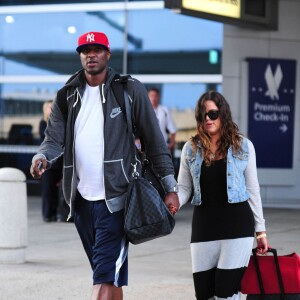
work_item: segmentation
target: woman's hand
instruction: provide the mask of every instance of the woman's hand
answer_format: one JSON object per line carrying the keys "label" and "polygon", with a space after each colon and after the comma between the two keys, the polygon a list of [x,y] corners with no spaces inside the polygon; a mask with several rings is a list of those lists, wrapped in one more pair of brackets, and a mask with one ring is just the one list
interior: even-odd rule
{"label": "woman's hand", "polygon": [[179,203],[178,194],[174,192],[170,192],[168,193],[167,193],[164,199],[164,201],[170,212],[173,216],[176,214],[179,208]]}
{"label": "woman's hand", "polygon": [[268,249],[268,244],[266,232],[256,232],[257,249],[257,253],[260,254],[266,254]]}

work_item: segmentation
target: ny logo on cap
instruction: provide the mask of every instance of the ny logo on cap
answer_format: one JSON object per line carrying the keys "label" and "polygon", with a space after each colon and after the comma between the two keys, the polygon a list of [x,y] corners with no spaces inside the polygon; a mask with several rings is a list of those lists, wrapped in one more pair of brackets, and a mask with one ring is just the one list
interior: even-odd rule
{"label": "ny logo on cap", "polygon": [[87,42],[91,42],[95,41],[95,36],[92,32],[91,34],[87,34],[86,39]]}

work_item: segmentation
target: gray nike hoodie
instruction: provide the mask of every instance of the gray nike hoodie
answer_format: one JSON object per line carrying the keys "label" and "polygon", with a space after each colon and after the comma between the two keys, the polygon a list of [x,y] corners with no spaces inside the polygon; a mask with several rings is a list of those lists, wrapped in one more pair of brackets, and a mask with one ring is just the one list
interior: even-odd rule
{"label": "gray nike hoodie", "polygon": [[[63,191],[65,199],[71,208],[69,216],[73,216],[75,198],[77,190],[77,180],[75,160],[74,133],[74,127],[76,119],[81,108],[81,101],[86,83],[84,70],[80,70],[71,77],[63,88],[59,90],[52,107],[52,112],[45,133],[45,138],[37,153],[33,158],[32,162],[41,157],[45,157],[47,161],[47,170],[59,158],[63,155]],[[105,199],[108,209],[113,212],[123,209],[127,195],[127,189],[132,172],[130,146],[132,139],[128,132],[126,119],[124,113],[118,113],[122,110],[112,91],[111,83],[117,73],[112,69],[108,67],[106,82],[99,86],[104,116],[104,167]],[[174,170],[170,154],[162,135],[154,111],[150,102],[144,85],[134,78],[129,78],[127,84],[128,93],[131,101],[132,115],[136,128],[136,134],[143,139],[148,157],[152,161],[154,170],[162,179],[166,191],[173,191],[177,183],[174,177]]]}

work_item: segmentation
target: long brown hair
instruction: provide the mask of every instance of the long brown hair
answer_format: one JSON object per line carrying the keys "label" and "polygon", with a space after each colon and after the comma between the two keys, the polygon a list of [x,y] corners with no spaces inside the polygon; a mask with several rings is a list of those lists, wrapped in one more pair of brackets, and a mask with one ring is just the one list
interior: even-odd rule
{"label": "long brown hair", "polygon": [[221,123],[221,128],[220,139],[218,142],[218,148],[216,154],[217,156],[226,158],[229,147],[232,146],[233,152],[237,153],[241,151],[241,147],[242,137],[240,133],[237,125],[232,119],[231,111],[229,105],[224,96],[219,93],[215,91],[208,91],[201,96],[196,105],[195,112],[195,116],[197,123],[197,134],[192,137],[193,150],[196,151],[197,146],[200,142],[200,147],[202,151],[202,156],[206,164],[209,165],[211,164],[213,159],[211,155],[210,147],[211,143],[211,139],[205,129],[205,108],[204,103],[209,100],[214,102],[218,108],[219,112],[219,116]]}
{"label": "long brown hair", "polygon": [[48,112],[48,106],[51,106],[53,102],[53,100],[46,100],[43,105],[43,120],[47,122],[48,122],[50,115]]}

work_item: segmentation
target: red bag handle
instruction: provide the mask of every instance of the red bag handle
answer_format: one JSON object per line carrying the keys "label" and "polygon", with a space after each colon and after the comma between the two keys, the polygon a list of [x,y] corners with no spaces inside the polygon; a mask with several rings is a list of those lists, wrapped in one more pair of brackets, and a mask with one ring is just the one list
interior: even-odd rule
{"label": "red bag handle", "polygon": [[[280,299],[283,300],[284,300],[285,296],[285,294],[283,282],[278,259],[277,250],[269,247],[268,248],[267,252],[269,252],[273,253],[276,270],[278,281],[280,289]],[[257,247],[257,248],[252,249],[253,256],[255,268],[257,273],[259,283],[261,294],[261,298],[264,299],[265,297],[265,293],[262,278],[261,274],[257,257],[257,250],[261,247]]]}

